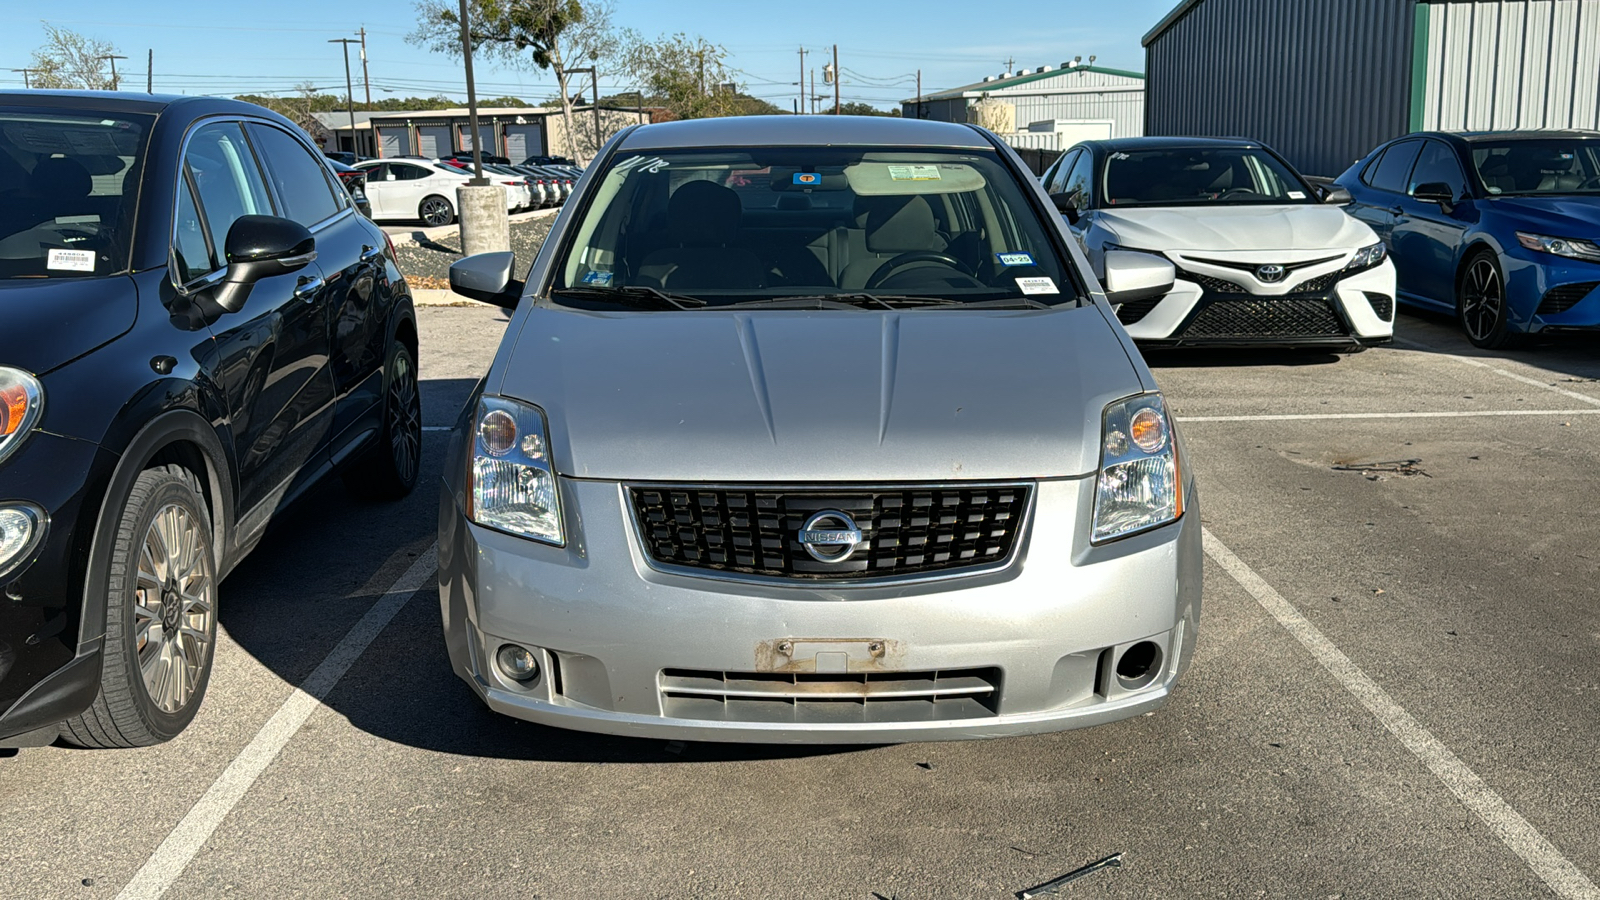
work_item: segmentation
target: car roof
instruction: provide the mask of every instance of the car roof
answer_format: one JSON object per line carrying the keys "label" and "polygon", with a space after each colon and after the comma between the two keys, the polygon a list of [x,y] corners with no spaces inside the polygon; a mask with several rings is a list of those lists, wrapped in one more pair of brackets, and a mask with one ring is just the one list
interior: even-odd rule
{"label": "car roof", "polygon": [[1076,146],[1090,146],[1105,152],[1157,149],[1210,148],[1255,149],[1266,147],[1262,142],[1242,137],[1218,137],[1146,136],[1081,141]]}
{"label": "car roof", "polygon": [[636,126],[621,140],[620,151],[659,149],[770,146],[835,146],[839,145],[989,149],[993,146],[982,132],[968,125],[880,116],[816,116],[770,115],[685,120]]}
{"label": "car roof", "polygon": [[1574,138],[1579,139],[1600,139],[1600,131],[1580,129],[1518,129],[1520,130],[1457,131],[1437,132],[1437,134],[1458,139],[1469,143],[1488,140],[1500,141],[1522,139]]}
{"label": "car roof", "polygon": [[103,91],[26,90],[22,91],[0,91],[0,106],[115,112],[134,114],[158,114],[168,111],[199,116],[226,113],[260,115],[264,114],[277,119],[277,114],[251,103],[218,97],[157,94],[138,94],[130,92]]}

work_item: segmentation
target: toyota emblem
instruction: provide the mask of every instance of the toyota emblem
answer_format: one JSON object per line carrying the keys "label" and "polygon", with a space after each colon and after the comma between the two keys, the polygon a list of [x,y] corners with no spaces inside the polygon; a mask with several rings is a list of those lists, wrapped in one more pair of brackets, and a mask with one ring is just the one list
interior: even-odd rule
{"label": "toyota emblem", "polygon": [[1286,270],[1284,266],[1276,264],[1268,264],[1259,266],[1255,270],[1255,275],[1262,283],[1275,283],[1280,281],[1286,276]]}
{"label": "toyota emblem", "polygon": [[799,542],[810,556],[822,563],[840,563],[846,561],[864,541],[863,533],[852,518],[843,512],[835,510],[824,510],[811,515],[804,523],[799,533]]}

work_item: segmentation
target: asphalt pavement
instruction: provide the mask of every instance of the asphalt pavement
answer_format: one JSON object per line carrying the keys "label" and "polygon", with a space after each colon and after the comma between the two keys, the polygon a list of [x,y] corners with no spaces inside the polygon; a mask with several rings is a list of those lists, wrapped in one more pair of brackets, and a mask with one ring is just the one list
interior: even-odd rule
{"label": "asphalt pavement", "polygon": [[1067,885],[1061,897],[1595,897],[1600,870],[1600,609],[1600,517],[1593,499],[1600,470],[1600,354],[1591,342],[1494,355],[1472,350],[1446,321],[1402,315],[1397,345],[1344,358],[1306,353],[1169,354],[1152,359],[1200,479],[1207,550],[1205,606],[1195,661],[1167,708],[1100,729],[986,742],[802,749],[637,741],[563,732],[489,714],[449,671],[431,568],[444,432],[498,345],[506,317],[487,306],[421,309],[427,482],[400,504],[362,505],[331,484],[286,513],[220,592],[221,637],[211,689],[194,726],[170,744],[142,751],[26,750],[0,763],[0,897],[515,897],[1004,898],[1116,852],[1123,863]]}

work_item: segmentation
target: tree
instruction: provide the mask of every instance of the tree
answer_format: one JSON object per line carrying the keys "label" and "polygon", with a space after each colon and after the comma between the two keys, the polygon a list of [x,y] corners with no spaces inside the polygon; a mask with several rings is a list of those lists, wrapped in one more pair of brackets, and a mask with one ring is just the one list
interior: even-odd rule
{"label": "tree", "polygon": [[[609,0],[467,0],[468,37],[473,51],[514,64],[552,71],[557,80],[564,132],[572,141],[571,153],[583,159],[593,155],[604,140],[591,123],[577,121],[573,115],[571,71],[587,62],[603,76],[616,43]],[[457,58],[461,57],[461,26],[458,3],[451,0],[418,0],[416,7],[420,23],[407,41]]]}
{"label": "tree", "polygon": [[[886,111],[877,108],[867,103],[856,101],[842,103],[839,111],[841,115],[872,116],[899,117],[902,113],[897,109]],[[829,108],[825,112],[833,115],[833,109]]]}
{"label": "tree", "polygon": [[647,41],[631,29],[624,36],[623,69],[643,90],[650,105],[664,107],[671,118],[687,119],[736,115],[741,111],[741,95],[726,62],[727,50],[698,35],[692,36],[680,33]]}
{"label": "tree", "polygon": [[108,42],[91,38],[65,28],[59,28],[44,21],[46,44],[35,50],[30,64],[32,85],[37,88],[60,89],[116,90],[119,84],[110,74],[109,57],[118,53],[116,48]]}

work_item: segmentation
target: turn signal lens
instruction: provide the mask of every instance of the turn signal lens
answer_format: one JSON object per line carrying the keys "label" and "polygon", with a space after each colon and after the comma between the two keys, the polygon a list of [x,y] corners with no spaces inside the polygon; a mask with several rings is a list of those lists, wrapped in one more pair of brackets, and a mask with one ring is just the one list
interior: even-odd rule
{"label": "turn signal lens", "polygon": [[1157,453],[1165,447],[1167,437],[1165,421],[1161,414],[1147,407],[1135,413],[1130,421],[1130,432],[1134,444],[1147,453]]}
{"label": "turn signal lens", "polygon": [[2,461],[26,440],[41,415],[43,400],[42,387],[34,376],[24,370],[0,366],[0,461]]}
{"label": "turn signal lens", "polygon": [[516,420],[505,410],[492,410],[483,417],[479,426],[479,436],[483,449],[491,455],[498,457],[503,456],[515,446],[517,435]]}

